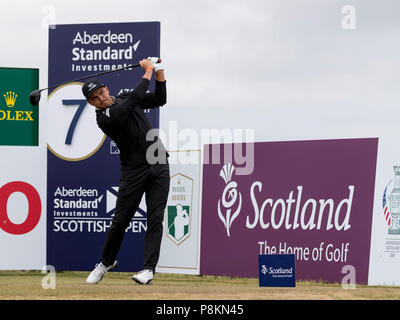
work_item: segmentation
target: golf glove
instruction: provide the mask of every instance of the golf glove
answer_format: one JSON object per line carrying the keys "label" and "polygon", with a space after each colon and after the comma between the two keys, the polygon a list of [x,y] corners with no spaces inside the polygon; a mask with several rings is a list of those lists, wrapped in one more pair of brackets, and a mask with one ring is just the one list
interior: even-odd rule
{"label": "golf glove", "polygon": [[[165,69],[162,63],[161,64],[161,59],[157,57],[148,57],[149,60],[151,60],[154,68],[155,73],[156,72],[160,70],[164,70]],[[160,62],[160,63],[158,62],[159,60]]]}

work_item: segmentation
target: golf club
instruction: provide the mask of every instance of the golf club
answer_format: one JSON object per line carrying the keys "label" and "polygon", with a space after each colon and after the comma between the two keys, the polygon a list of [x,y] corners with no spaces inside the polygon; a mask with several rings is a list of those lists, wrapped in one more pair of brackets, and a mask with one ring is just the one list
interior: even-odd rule
{"label": "golf club", "polygon": [[[138,64],[134,64],[124,67],[112,70],[94,74],[87,76],[75,79],[58,84],[45,88],[32,91],[30,94],[29,99],[31,104],[36,106],[37,104],[38,106],[41,96],[41,92],[45,90],[51,89],[68,83],[80,81],[86,79],[91,78],[110,73],[128,69],[133,68],[139,67],[140,66],[139,62]],[[160,63],[162,61],[159,57],[156,63]]]}

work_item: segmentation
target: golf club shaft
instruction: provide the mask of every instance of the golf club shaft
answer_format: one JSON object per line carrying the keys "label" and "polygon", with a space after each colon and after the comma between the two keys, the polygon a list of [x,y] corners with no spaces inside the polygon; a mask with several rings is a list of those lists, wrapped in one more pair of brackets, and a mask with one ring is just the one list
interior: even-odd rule
{"label": "golf club shaft", "polygon": [[94,77],[106,74],[123,70],[131,68],[139,67],[141,65],[139,64],[134,64],[132,65],[128,65],[128,66],[112,70],[98,73],[83,77],[75,79],[62,83],[51,86],[47,88],[41,89],[40,88],[39,92],[50,89],[55,88],[59,86],[63,85],[67,83],[75,82],[86,79],[90,78],[94,78]]}

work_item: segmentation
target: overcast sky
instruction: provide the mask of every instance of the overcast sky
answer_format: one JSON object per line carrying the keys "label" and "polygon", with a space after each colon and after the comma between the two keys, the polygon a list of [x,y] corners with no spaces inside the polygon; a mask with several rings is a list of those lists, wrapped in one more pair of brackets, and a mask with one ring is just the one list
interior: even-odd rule
{"label": "overcast sky", "polygon": [[[257,140],[332,138],[374,136],[382,134],[397,134],[400,95],[399,91],[400,57],[399,35],[400,29],[400,1],[333,1],[310,0],[191,1],[185,0],[135,1],[82,1],[0,0],[0,28],[2,45],[0,65],[6,67],[40,67],[40,87],[47,87],[48,23],[60,24],[153,21],[161,21],[161,55],[165,62],[168,85],[168,103],[161,115],[161,126],[167,126],[169,120],[178,120],[181,127],[201,128],[212,127],[254,128]],[[351,4],[356,10],[355,29],[345,30],[342,26],[342,7]]]}

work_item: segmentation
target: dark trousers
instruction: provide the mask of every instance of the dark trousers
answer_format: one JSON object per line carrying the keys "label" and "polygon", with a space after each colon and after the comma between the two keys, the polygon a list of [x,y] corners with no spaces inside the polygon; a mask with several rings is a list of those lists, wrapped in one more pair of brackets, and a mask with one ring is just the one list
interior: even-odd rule
{"label": "dark trousers", "polygon": [[147,228],[145,236],[144,249],[144,269],[149,269],[154,272],[158,262],[163,230],[162,224],[164,216],[164,212],[167,202],[168,197],[170,180],[169,165],[168,164],[156,164],[146,168],[132,171],[122,172],[122,176],[118,193],[115,212],[103,249],[101,262],[106,266],[112,265],[115,261],[123,239],[125,231],[133,217],[140,203],[144,192],[147,209]]}

